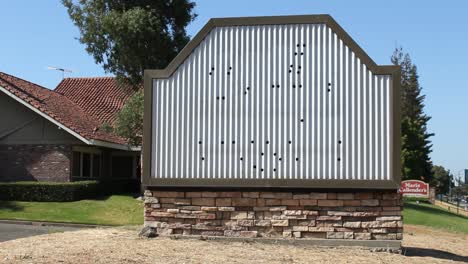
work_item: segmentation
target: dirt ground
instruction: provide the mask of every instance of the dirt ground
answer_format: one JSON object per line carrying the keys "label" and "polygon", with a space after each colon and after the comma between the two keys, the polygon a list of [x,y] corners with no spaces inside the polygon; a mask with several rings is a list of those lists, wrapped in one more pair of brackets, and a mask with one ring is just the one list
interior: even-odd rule
{"label": "dirt ground", "polygon": [[0,263],[136,263],[140,264],[149,263],[319,263],[425,263],[441,263],[468,262],[468,235],[454,234],[422,227],[405,225],[404,247],[404,255],[381,252],[372,252],[366,249],[334,248],[326,248],[303,246],[264,244],[259,242],[241,242],[211,241],[161,238],[149,239],[138,238],[136,229],[122,228],[100,229],[90,229],[70,232],[50,234],[14,240],[0,243]]}

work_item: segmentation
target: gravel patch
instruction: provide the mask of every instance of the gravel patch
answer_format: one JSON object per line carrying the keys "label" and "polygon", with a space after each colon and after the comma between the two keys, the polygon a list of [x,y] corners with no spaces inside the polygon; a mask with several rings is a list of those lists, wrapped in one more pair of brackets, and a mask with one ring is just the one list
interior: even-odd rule
{"label": "gravel patch", "polygon": [[468,235],[448,233],[442,231],[416,226],[405,226],[404,247],[404,255],[381,252],[372,252],[368,249],[346,248],[327,248],[303,246],[267,244],[259,242],[240,242],[212,241],[160,238],[148,239],[138,238],[138,228],[121,228],[89,229],[62,233],[58,233],[14,240],[0,243],[0,263],[136,263],[140,264],[153,263],[315,263],[413,263],[441,263],[468,262]]}

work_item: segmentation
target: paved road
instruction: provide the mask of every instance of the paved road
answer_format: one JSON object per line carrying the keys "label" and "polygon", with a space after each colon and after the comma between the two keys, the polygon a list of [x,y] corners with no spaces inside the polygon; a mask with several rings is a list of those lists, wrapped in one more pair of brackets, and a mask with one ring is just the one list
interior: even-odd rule
{"label": "paved road", "polygon": [[26,237],[51,233],[78,230],[81,228],[70,227],[66,227],[44,226],[24,225],[20,224],[10,224],[0,223],[0,242]]}

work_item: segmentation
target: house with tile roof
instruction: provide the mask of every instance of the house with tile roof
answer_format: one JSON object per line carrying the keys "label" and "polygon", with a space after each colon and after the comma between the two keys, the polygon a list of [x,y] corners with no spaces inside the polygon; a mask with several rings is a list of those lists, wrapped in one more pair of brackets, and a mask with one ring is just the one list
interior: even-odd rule
{"label": "house with tile roof", "polygon": [[41,86],[14,76],[0,72],[0,181],[54,181],[61,182],[91,179],[106,180],[137,179],[139,175],[139,146],[130,146],[126,140],[111,132],[106,131],[102,127],[107,124],[112,125],[115,121],[119,111],[138,88],[120,84],[112,77],[84,78],[65,78],[53,91]]}

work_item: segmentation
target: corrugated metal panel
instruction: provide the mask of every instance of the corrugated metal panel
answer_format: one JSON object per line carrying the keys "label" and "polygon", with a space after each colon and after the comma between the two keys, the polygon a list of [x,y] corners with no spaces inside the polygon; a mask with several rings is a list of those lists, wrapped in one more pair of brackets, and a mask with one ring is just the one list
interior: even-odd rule
{"label": "corrugated metal panel", "polygon": [[390,101],[391,75],[374,75],[338,37],[324,24],[299,25],[276,25],[220,27],[214,29],[169,79],[154,80],[153,151],[153,177],[162,178],[274,179],[327,179],[390,180]]}

